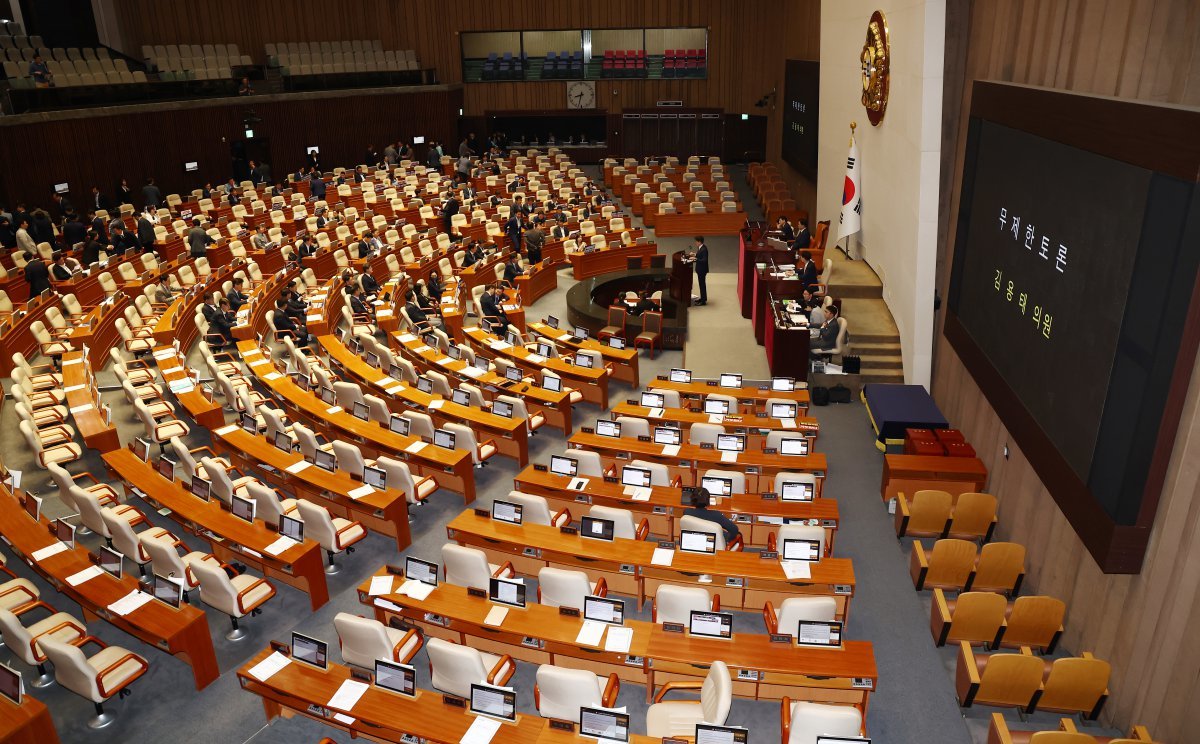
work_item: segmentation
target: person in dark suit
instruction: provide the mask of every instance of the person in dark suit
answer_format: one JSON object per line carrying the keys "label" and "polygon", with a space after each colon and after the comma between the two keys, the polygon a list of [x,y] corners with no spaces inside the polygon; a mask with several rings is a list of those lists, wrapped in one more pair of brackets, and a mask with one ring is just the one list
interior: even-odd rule
{"label": "person in dark suit", "polygon": [[142,189],[143,199],[143,204],[147,207],[156,208],[161,204],[163,199],[161,191],[155,182],[155,178],[148,178]]}
{"label": "person in dark suit", "polygon": [[504,327],[509,326],[509,320],[502,306],[503,290],[500,284],[495,283],[488,286],[488,290],[481,295],[480,302],[482,312],[484,317],[494,322],[499,322]]}
{"label": "person in dark suit", "polygon": [[218,303],[217,310],[210,321],[210,331],[218,333],[225,339],[226,343],[231,345],[236,342],[232,334],[232,330],[236,322],[236,315],[232,310],[229,302],[226,298],[222,298]]}
{"label": "person in dark suit", "polygon": [[522,223],[520,213],[514,209],[509,218],[505,223],[504,232],[510,243],[512,250],[519,252],[523,251],[522,242]]}
{"label": "person in dark suit", "polygon": [[365,272],[361,275],[360,284],[366,296],[371,297],[378,295],[380,286],[376,280],[369,272]]}
{"label": "person in dark suit", "polygon": [[232,280],[232,288],[230,292],[227,296],[232,310],[236,313],[249,299],[248,295],[243,290],[244,280],[239,277]]}
{"label": "person in dark suit", "polygon": [[559,213],[556,217],[556,223],[551,229],[551,239],[564,239],[568,236],[570,231],[566,224],[566,218],[565,214]]}
{"label": "person in dark suit", "polygon": [[309,236],[305,235],[297,246],[295,255],[297,259],[303,259],[315,255],[317,248],[311,241]]}
{"label": "person in dark suit", "polygon": [[201,312],[207,322],[212,323],[219,311],[217,304],[214,301],[212,292],[204,292],[202,299]]}
{"label": "person in dark suit", "polygon": [[519,261],[519,254],[515,253],[510,254],[505,265],[503,273],[504,281],[511,286],[515,286],[515,278],[524,274],[524,270],[521,267]]}
{"label": "person in dark suit", "polygon": [[349,295],[349,302],[352,314],[357,317],[362,316],[373,319],[374,315],[373,306],[367,304],[362,296],[362,290],[356,286],[352,286],[346,290]]}
{"label": "person in dark suit", "polygon": [[66,255],[64,251],[60,251],[54,254],[54,263],[51,269],[51,276],[54,281],[65,281],[70,279],[72,275],[72,270],[66,265]]}
{"label": "person in dark suit", "polygon": [[108,227],[107,222],[102,218],[98,216],[94,210],[89,210],[85,224],[95,231],[101,240],[109,242]]}
{"label": "person in dark suit", "polygon": [[448,192],[448,196],[442,204],[442,211],[443,231],[449,234],[452,230],[452,225],[453,217],[459,213],[461,207],[461,203],[453,192]]}
{"label": "person in dark suit", "polygon": [[812,340],[812,348],[822,350],[826,350],[835,348],[838,335],[840,331],[840,325],[838,321],[840,314],[836,305],[830,305],[825,311],[826,320],[820,327],[818,331],[818,336]]}
{"label": "person in dark suit", "polygon": [[310,191],[311,195],[314,200],[324,200],[326,195],[326,185],[318,172],[314,171],[311,175],[309,180],[310,184]]}
{"label": "person in dark suit", "polygon": [[536,265],[542,261],[542,251],[546,238],[545,234],[542,230],[540,224],[536,223],[530,224],[526,222],[526,231],[524,237],[527,253],[527,257],[530,265]]}
{"label": "person in dark suit", "polygon": [[408,290],[405,296],[406,302],[405,307],[405,311],[410,321],[416,326],[419,332],[423,332],[429,329],[433,326],[433,319],[419,303],[417,294],[412,290]]}
{"label": "person in dark suit", "polygon": [[640,297],[636,305],[632,308],[631,315],[639,316],[648,311],[654,311],[660,309],[651,298],[649,290],[641,290]]}
{"label": "person in dark suit", "polygon": [[466,249],[463,261],[463,268],[469,267],[481,261],[485,260],[485,255],[482,248],[478,242],[472,242]]}
{"label": "person in dark suit", "polygon": [[288,301],[281,296],[276,302],[276,307],[273,319],[276,331],[283,332],[289,332],[295,335],[295,342],[301,344],[309,344],[309,337],[304,324],[288,312]]}
{"label": "person in dark suit", "polygon": [[68,218],[62,229],[62,234],[63,242],[68,249],[72,248],[77,244],[83,242],[87,235],[88,229],[79,216],[79,215],[72,213]]}
{"label": "person in dark suit", "polygon": [[103,210],[110,210],[111,206],[110,200],[99,190],[98,186],[93,186],[91,190],[90,202],[89,206],[96,211]]}
{"label": "person in dark suit", "polygon": [[152,252],[156,237],[153,224],[144,211],[139,217],[137,224],[137,238],[143,252]]}
{"label": "person in dark suit", "polygon": [[427,291],[430,297],[435,301],[440,300],[442,294],[445,289],[439,271],[432,271],[427,280]]}
{"label": "person in dark suit", "polygon": [[130,249],[140,249],[139,242],[137,236],[130,231],[127,230],[121,225],[112,226],[109,244],[113,246],[115,252],[123,252]]}
{"label": "person in dark suit", "polygon": [[686,516],[692,516],[721,525],[724,536],[727,545],[733,542],[741,532],[736,524],[723,513],[711,508],[712,500],[712,495],[707,489],[702,488],[693,491],[691,505],[682,513]]}
{"label": "person in dark suit", "polygon": [[806,312],[810,311],[815,307],[819,307],[822,301],[811,286],[807,286],[802,289],[801,297],[797,300],[797,304]]}
{"label": "person in dark suit", "polygon": [[794,228],[786,216],[780,216],[777,221],[776,230],[784,241],[792,241],[795,236]]}
{"label": "person in dark suit", "polygon": [[476,189],[468,182],[461,188],[461,196],[464,201],[475,199],[478,193]]}
{"label": "person in dark suit", "polygon": [[206,257],[208,246],[217,243],[202,227],[199,219],[195,218],[192,223],[192,228],[188,231],[187,240],[190,256],[194,258]]}
{"label": "person in dark suit", "polygon": [[799,267],[798,271],[799,279],[802,287],[808,287],[817,283],[817,269],[809,251],[805,250],[800,252],[799,257]]}
{"label": "person in dark suit", "polygon": [[57,208],[59,217],[63,218],[75,211],[72,204],[68,198],[62,194],[54,193],[51,197]]}
{"label": "person in dark suit", "polygon": [[709,252],[702,235],[694,237],[695,248],[694,252],[695,258],[695,272],[699,283],[700,293],[698,305],[706,305],[707,301],[706,278],[709,271]]}
{"label": "person in dark suit", "polygon": [[118,205],[133,204],[132,195],[132,190],[126,179],[122,178],[119,183],[116,189],[116,201]]}
{"label": "person in dark suit", "polygon": [[24,276],[29,288],[28,292],[30,298],[35,297],[45,290],[50,289],[50,273],[45,263],[38,253],[25,252],[24,257],[27,263],[24,269]]}
{"label": "person in dark suit", "polygon": [[[87,267],[99,260],[99,256],[102,246],[95,231],[88,231],[82,252],[81,261],[82,265]],[[123,250],[121,247],[117,250]]]}
{"label": "person in dark suit", "polygon": [[796,235],[795,239],[792,245],[792,250],[799,251],[810,247],[812,239],[811,234],[808,229],[807,218],[801,217],[799,221],[800,228]]}
{"label": "person in dark suit", "polygon": [[289,289],[283,294],[286,300],[285,311],[287,315],[291,317],[297,322],[303,324],[305,320],[307,312],[307,304],[295,289]]}

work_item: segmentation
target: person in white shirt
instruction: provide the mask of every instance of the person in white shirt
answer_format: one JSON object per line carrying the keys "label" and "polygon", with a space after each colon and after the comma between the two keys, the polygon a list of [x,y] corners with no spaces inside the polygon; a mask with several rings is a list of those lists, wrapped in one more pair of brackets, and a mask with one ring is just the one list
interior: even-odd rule
{"label": "person in white shirt", "polygon": [[28,231],[29,225],[29,219],[23,218],[20,223],[16,232],[17,248],[22,251],[32,253],[37,253],[36,243],[30,235]]}

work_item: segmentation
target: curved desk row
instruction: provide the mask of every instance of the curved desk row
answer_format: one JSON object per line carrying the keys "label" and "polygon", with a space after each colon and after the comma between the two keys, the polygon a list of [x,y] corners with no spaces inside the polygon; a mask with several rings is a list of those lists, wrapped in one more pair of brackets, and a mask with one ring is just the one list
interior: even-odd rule
{"label": "curved desk row", "polygon": [[623,271],[627,268],[628,259],[635,258],[643,260],[658,253],[658,246],[654,243],[637,243],[630,245],[612,245],[589,252],[579,251],[566,254],[566,258],[572,264],[574,280],[581,280],[607,273]]}
{"label": "curved desk row", "polygon": [[591,338],[578,340],[570,332],[560,329],[556,329],[542,321],[532,321],[527,323],[528,330],[574,352],[584,350],[599,353],[607,365],[611,365],[612,378],[625,382],[634,388],[639,387],[638,350],[629,348],[618,349]]}
{"label": "curved desk row", "polygon": [[587,368],[568,363],[565,359],[544,357],[528,350],[523,346],[515,346],[496,336],[483,331],[480,327],[464,328],[464,335],[477,352],[503,356],[528,376],[535,376],[538,380],[543,371],[548,371],[563,379],[564,386],[569,386],[579,391],[585,400],[604,409],[608,408],[608,386],[610,374],[606,368]]}
{"label": "curved desk row", "polygon": [[771,391],[769,381],[759,385],[744,385],[736,388],[719,386],[718,381],[694,379],[687,383],[671,381],[667,376],[660,375],[647,383],[647,389],[671,390],[678,392],[682,400],[695,401],[698,407],[702,407],[702,402],[708,395],[715,394],[737,397],[742,414],[752,414],[765,408],[768,399],[777,399],[795,402],[801,414],[807,415],[810,402],[810,395],[807,388],[798,388],[791,391]]}

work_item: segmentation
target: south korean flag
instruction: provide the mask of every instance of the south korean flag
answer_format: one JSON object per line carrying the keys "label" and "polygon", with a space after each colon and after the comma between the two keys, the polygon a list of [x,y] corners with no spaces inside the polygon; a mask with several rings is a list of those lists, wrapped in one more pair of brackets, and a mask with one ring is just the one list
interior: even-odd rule
{"label": "south korean flag", "polygon": [[838,241],[861,230],[861,212],[862,208],[861,193],[860,158],[856,142],[852,137],[850,141],[847,163],[847,170],[845,178],[838,236]]}

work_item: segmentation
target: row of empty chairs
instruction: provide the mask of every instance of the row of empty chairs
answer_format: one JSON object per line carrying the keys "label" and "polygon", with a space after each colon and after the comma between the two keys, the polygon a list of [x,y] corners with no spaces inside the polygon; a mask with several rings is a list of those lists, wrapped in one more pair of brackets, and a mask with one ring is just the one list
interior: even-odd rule
{"label": "row of empty chairs", "polygon": [[188,44],[172,45],[143,45],[141,49],[143,57],[152,68],[160,72],[181,72],[215,68],[226,69],[242,66],[250,66],[254,64],[249,56],[242,54],[236,44]]}

